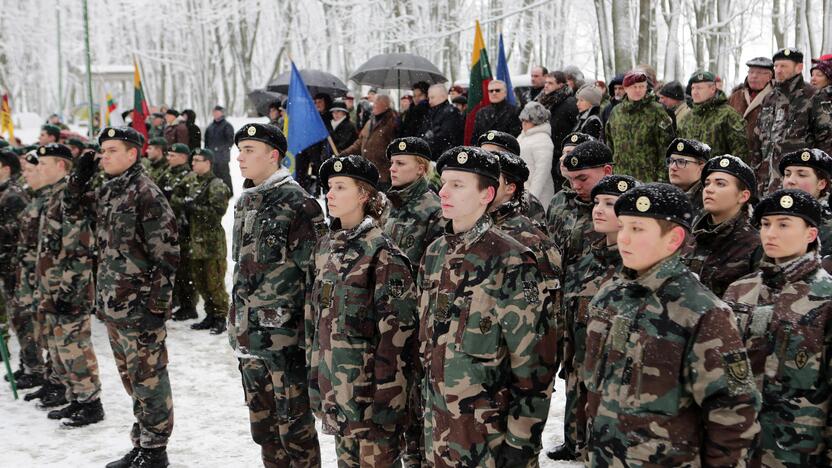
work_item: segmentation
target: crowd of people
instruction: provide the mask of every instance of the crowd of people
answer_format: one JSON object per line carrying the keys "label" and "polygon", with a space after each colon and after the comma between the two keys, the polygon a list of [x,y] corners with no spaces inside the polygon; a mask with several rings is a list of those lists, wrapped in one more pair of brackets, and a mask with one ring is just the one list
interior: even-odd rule
{"label": "crowd of people", "polygon": [[[45,125],[37,147],[0,152],[0,224],[3,296],[20,349],[19,387],[65,427],[85,426],[104,419],[96,357],[90,344],[91,312],[105,323],[119,374],[134,405],[133,450],[107,467],[165,467],[174,406],[167,371],[165,319],[195,320],[198,296],[204,298],[206,317],[191,327],[226,334],[238,359],[253,437],[266,467],[321,466],[316,418],[335,440],[339,466],[537,466],[556,376],[565,380],[564,442],[545,455],[556,460],[579,460],[590,466],[829,466],[832,462],[832,370],[828,357],[832,340],[832,219],[828,201],[832,171],[832,54],[812,60],[810,84],[804,81],[802,52],[788,48],[748,61],[748,77],[727,96],[718,77],[706,70],[694,72],[687,83],[660,83],[649,67],[637,67],[609,81],[585,84],[579,69],[532,69],[532,87],[517,94],[519,107],[508,103],[506,83],[494,79],[487,84],[490,104],[475,114],[473,139],[464,142],[464,90],[417,82],[395,112],[389,96],[371,90],[365,104],[314,96],[337,150],[322,142],[298,154],[295,177],[284,166],[287,148],[279,102],[270,107],[269,124],[248,123],[235,132],[218,106],[201,142],[169,109],[166,123],[153,119],[149,141],[131,127],[104,127],[93,146],[60,140],[60,128]],[[246,186],[234,205],[232,291],[225,291],[226,239],[220,222],[231,196],[227,165],[232,144]]]}

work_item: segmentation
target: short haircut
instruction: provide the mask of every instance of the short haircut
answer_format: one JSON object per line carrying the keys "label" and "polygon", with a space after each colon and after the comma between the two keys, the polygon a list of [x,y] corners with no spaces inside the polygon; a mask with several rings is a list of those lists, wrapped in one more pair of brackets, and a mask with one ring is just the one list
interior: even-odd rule
{"label": "short haircut", "polygon": [[567,79],[565,74],[561,71],[554,71],[547,74],[547,76],[554,79],[556,83],[562,84],[566,84],[567,83]]}
{"label": "short haircut", "polygon": [[448,95],[448,89],[444,86],[446,85],[439,84],[435,84],[431,86],[430,86],[429,90],[440,91],[442,96],[443,94],[446,98]]}
{"label": "short haircut", "polygon": [[414,83],[411,88],[413,90],[417,90],[417,89],[423,94],[427,94],[428,90],[430,86],[426,81],[420,81],[415,83]]}

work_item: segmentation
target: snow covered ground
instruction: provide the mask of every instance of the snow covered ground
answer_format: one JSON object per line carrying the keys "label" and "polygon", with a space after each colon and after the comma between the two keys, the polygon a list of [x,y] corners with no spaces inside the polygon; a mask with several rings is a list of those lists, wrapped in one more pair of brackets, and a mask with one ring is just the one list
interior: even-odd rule
{"label": "snow covered ground", "polygon": [[[236,361],[225,336],[213,336],[207,333],[190,330],[192,322],[169,322],[168,329],[169,371],[173,394],[175,423],[168,450],[172,467],[260,467],[259,447],[250,438],[247,412]],[[104,325],[93,318],[93,341],[98,359],[103,388],[102,399],[106,414],[105,420],[90,427],[75,429],[62,429],[57,421],[47,420],[45,411],[38,410],[33,403],[13,399],[10,387],[0,380],[0,466],[12,468],[69,467],[77,468],[98,467],[121,456],[130,449],[129,432],[133,419],[131,402],[119,379]],[[564,400],[563,383],[559,379],[544,434],[544,451],[561,442]],[[334,440],[331,436],[320,435],[323,466],[336,467]],[[25,143],[36,141],[37,127],[20,129],[18,133]],[[241,191],[242,180],[236,162],[232,161],[231,172],[237,194]],[[234,199],[223,220],[230,241]],[[576,466],[580,464],[554,463],[541,453],[541,467]],[[17,342],[13,337],[10,342],[13,368],[17,368]],[[236,128],[254,119],[228,119]],[[229,258],[229,270],[225,282],[230,290],[232,265]]]}

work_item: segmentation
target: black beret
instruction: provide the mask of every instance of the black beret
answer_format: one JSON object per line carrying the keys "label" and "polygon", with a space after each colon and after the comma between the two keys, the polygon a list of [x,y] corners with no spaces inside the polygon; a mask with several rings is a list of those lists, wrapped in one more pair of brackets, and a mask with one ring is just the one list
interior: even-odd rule
{"label": "black beret", "polygon": [[69,147],[65,145],[56,143],[51,143],[39,147],[37,151],[38,157],[57,157],[65,159],[72,161],[73,157],[71,151]]}
{"label": "black beret", "polygon": [[48,134],[56,137],[60,137],[60,134],[61,130],[58,126],[50,124],[44,124],[41,129]]}
{"label": "black beret", "polygon": [[127,126],[120,127],[107,127],[103,128],[99,135],[98,139],[99,145],[105,141],[112,140],[120,140],[131,145],[142,147],[144,143],[144,137],[137,131],[131,127]]}
{"label": "black beret", "polygon": [[73,146],[80,149],[84,149],[86,147],[85,143],[81,140],[77,138],[70,138],[66,141],[69,146]]}
{"label": "black beret", "polygon": [[697,140],[677,138],[671,142],[666,151],[666,158],[670,158],[670,156],[674,154],[692,157],[704,161],[708,161],[711,156],[711,149],[708,145]]}
{"label": "black beret", "polygon": [[615,212],[617,216],[627,215],[631,216],[646,217],[673,222],[690,231],[693,218],[693,211],[691,203],[687,195],[678,187],[664,183],[649,183],[633,188],[619,197],[615,204]]}
{"label": "black beret", "polygon": [[828,178],[832,177],[832,158],[825,152],[819,149],[804,148],[796,151],[785,154],[778,165],[778,170],[782,177],[786,168],[790,166],[801,166],[810,167],[823,173],[819,176]]}
{"label": "black beret", "polygon": [[199,155],[206,160],[213,163],[215,155],[214,151],[209,148],[195,148],[192,153],[193,156]]}
{"label": "black beret", "polygon": [[168,150],[169,153],[178,153],[183,154],[190,155],[192,154],[190,149],[186,144],[180,143],[174,143]]}
{"label": "black beret", "polygon": [[709,174],[715,172],[722,172],[732,175],[744,183],[751,193],[752,198],[756,198],[756,178],[753,169],[744,162],[738,157],[728,154],[712,157],[705,165],[701,174],[701,181],[704,182]]}
{"label": "black beret", "polygon": [[376,166],[364,157],[356,155],[347,155],[345,156],[333,156],[322,163],[319,170],[319,178],[324,189],[328,190],[328,180],[332,177],[343,176],[366,182],[377,189],[378,187],[379,174]]}
{"label": "black beret", "polygon": [[39,158],[36,150],[32,150],[25,154],[25,158],[28,163],[34,165],[38,165],[39,163]]}
{"label": "black beret", "polygon": [[633,177],[625,175],[607,175],[602,178],[593,188],[591,192],[591,200],[594,200],[595,196],[600,194],[618,196],[642,184]]}
{"label": "black beret", "polygon": [[663,96],[680,101],[685,100],[685,91],[683,85],[678,81],[672,81],[663,85],[659,91],[659,95]]}
{"label": "black beret", "polygon": [[101,153],[100,146],[99,144],[95,143],[88,143],[87,146],[87,148],[92,150],[96,153]]}
{"label": "black beret", "polygon": [[776,191],[759,202],[755,207],[753,213],[753,222],[758,226],[763,216],[776,215],[783,215],[794,216],[802,218],[815,227],[819,226],[822,222],[822,215],[823,209],[820,203],[813,197],[809,194],[801,190],[793,189],[782,189]]}
{"label": "black beret", "polygon": [[429,144],[424,139],[416,137],[404,137],[402,138],[395,139],[386,147],[386,155],[388,159],[398,155],[409,155],[418,156],[428,160],[433,160]]}
{"label": "black beret", "polygon": [[176,110],[171,108],[166,110],[166,114],[169,114],[177,117],[181,114]]}
{"label": "black beret", "polygon": [[520,145],[516,138],[508,133],[495,130],[491,130],[479,136],[476,145],[481,147],[485,144],[488,144],[498,146],[511,153],[516,155],[520,155]]}
{"label": "black beret", "polygon": [[27,152],[25,147],[12,147],[11,150],[13,152],[17,155],[20,156],[22,156]]}
{"label": "black beret", "polygon": [[613,164],[613,156],[611,150],[604,144],[598,141],[593,140],[579,144],[564,160],[564,168],[569,171],[574,171],[604,166]]}
{"label": "black beret", "polygon": [[467,104],[467,99],[464,95],[460,95],[455,97],[451,100],[452,104]]}
{"label": "black beret", "polygon": [[437,161],[436,169],[440,176],[445,169],[449,169],[477,174],[498,181],[501,171],[498,157],[492,153],[477,147],[467,146],[457,146],[444,152]]}
{"label": "black beret", "polygon": [[756,57],[746,62],[746,66],[750,67],[754,67],[767,69],[773,71],[773,62],[770,58],[766,57]]}
{"label": "black beret", "polygon": [[18,174],[20,171],[20,163],[17,155],[13,151],[2,150],[0,153],[0,164],[9,167],[12,175]]}
{"label": "black beret", "polygon": [[236,132],[235,137],[235,145],[239,146],[240,142],[246,140],[253,140],[262,142],[278,150],[281,155],[285,155],[287,148],[287,141],[282,131],[275,126],[270,124],[251,123],[245,125]]}
{"label": "black beret", "polygon": [[500,168],[502,174],[513,182],[517,182],[521,184],[525,183],[529,177],[529,170],[527,165],[523,159],[516,155],[507,151],[492,151],[499,159]]}
{"label": "black beret", "polygon": [[799,63],[803,63],[803,53],[799,49],[795,48],[784,48],[775,53],[772,58],[772,61],[785,60],[790,60]]}
{"label": "black beret", "polygon": [[588,134],[579,132],[573,132],[566,135],[562,141],[562,148],[569,147],[574,147],[586,142],[591,141],[595,141],[595,138]]}
{"label": "black beret", "polygon": [[157,137],[150,139],[150,140],[148,144],[154,146],[160,146],[164,148],[167,148],[168,144],[166,139],[162,137]]}
{"label": "black beret", "polygon": [[0,138],[0,149],[10,146],[9,142],[6,140],[2,138]]}

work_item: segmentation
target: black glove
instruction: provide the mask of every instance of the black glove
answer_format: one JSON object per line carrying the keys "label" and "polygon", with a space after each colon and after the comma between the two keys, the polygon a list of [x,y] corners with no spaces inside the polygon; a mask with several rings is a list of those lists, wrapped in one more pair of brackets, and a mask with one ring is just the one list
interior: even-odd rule
{"label": "black glove", "polygon": [[95,159],[95,151],[91,150],[87,150],[78,157],[75,166],[75,172],[78,183],[82,185],[87,183],[95,173],[97,169],[97,162]]}
{"label": "black glove", "polygon": [[530,460],[534,458],[534,453],[530,448],[526,447],[519,449],[512,446],[504,442],[501,447],[501,463],[498,463],[497,467],[511,468],[521,466],[526,466]]}
{"label": "black glove", "polygon": [[62,299],[58,299],[55,303],[55,309],[56,315],[71,315],[73,311],[72,305],[68,302]]}

